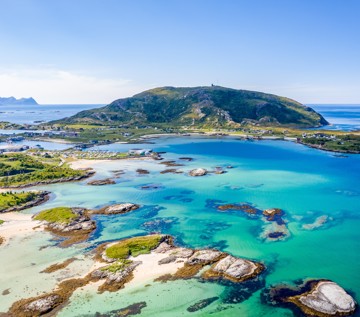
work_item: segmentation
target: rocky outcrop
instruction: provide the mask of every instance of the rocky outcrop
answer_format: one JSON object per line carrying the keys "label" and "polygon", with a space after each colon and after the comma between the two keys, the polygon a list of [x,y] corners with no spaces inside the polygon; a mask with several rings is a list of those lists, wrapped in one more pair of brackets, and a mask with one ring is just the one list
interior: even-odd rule
{"label": "rocky outcrop", "polygon": [[116,184],[117,183],[113,180],[109,178],[105,179],[99,180],[93,180],[88,182],[87,184],[89,185],[96,186],[100,186],[112,184]]}
{"label": "rocky outcrop", "polygon": [[89,216],[87,215],[86,210],[87,209],[81,208],[72,208],[72,210],[77,216],[75,219],[68,223],[60,223],[56,222],[48,223],[48,227],[55,231],[65,233],[77,231],[91,231],[95,229],[96,227],[95,221],[91,220]]}
{"label": "rocky outcrop", "polygon": [[223,255],[223,253],[219,251],[210,249],[202,249],[204,250],[199,250],[194,252],[194,254],[190,257],[186,263],[191,265],[200,264],[204,265],[215,262],[216,261]]}
{"label": "rocky outcrop", "polygon": [[124,214],[140,208],[140,206],[136,204],[132,203],[120,203],[122,204],[117,204],[105,207],[98,210],[95,210],[90,213],[95,214],[104,214],[108,215],[117,214]]}
{"label": "rocky outcrop", "polygon": [[58,305],[60,301],[60,296],[56,294],[51,294],[53,295],[46,296],[42,298],[33,301],[26,305],[25,305],[24,309],[29,312],[34,313],[34,316],[39,314],[40,315],[44,314],[48,312]]}
{"label": "rocky outcrop", "polygon": [[136,267],[143,262],[137,261],[131,261],[127,260],[120,263],[122,264],[111,264],[108,266],[102,267],[92,272],[91,275],[92,279],[98,280],[101,279],[106,279],[105,283],[99,287],[99,292],[108,291],[116,291],[122,288],[124,284],[132,279],[132,273]]}
{"label": "rocky outcrop", "polygon": [[44,221],[46,224],[46,229],[58,236],[65,238],[66,239],[59,244],[62,246],[68,246],[86,240],[92,231],[96,229],[96,222],[90,218],[89,214],[87,209],[83,208],[71,208],[72,212],[77,216],[69,222],[50,222]]}
{"label": "rocky outcrop", "polygon": [[207,174],[207,170],[203,168],[196,168],[198,169],[194,169],[189,172],[189,176],[196,177],[201,176],[205,176]]}
{"label": "rocky outcrop", "polygon": [[320,314],[341,316],[348,315],[352,314],[355,310],[356,304],[353,298],[341,287],[335,283],[331,281],[320,281],[306,294],[301,294],[301,295],[289,298],[289,301],[296,305],[306,313],[321,316]]}
{"label": "rocky outcrop", "polygon": [[297,287],[295,287],[285,285],[273,286],[264,293],[264,297],[273,305],[292,304],[303,312],[307,316],[325,317],[336,316],[351,316],[355,311],[357,304],[353,298],[339,285],[329,280],[310,280]]}
{"label": "rocky outcrop", "polygon": [[223,278],[228,279],[234,282],[241,282],[255,277],[261,273],[264,269],[264,265],[255,262],[240,258],[238,258],[228,255],[222,259],[212,266],[210,270],[206,271],[203,275],[204,278]]}

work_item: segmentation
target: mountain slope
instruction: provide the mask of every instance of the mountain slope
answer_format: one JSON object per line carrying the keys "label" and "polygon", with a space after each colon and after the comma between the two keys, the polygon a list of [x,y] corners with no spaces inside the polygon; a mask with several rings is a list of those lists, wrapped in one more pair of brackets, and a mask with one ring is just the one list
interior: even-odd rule
{"label": "mountain slope", "polygon": [[290,99],[274,95],[251,91],[231,89],[217,86],[209,87],[179,88],[169,87],[155,88],[127,98],[117,100],[105,107],[83,111],[71,117],[61,120],[55,123],[100,123],[106,125],[126,125],[137,126],[150,125],[155,126],[170,125],[174,127],[205,127],[209,128],[226,127],[236,127],[246,123],[262,125],[277,125],[303,127],[314,127],[327,124],[326,120],[319,114],[312,109]]}

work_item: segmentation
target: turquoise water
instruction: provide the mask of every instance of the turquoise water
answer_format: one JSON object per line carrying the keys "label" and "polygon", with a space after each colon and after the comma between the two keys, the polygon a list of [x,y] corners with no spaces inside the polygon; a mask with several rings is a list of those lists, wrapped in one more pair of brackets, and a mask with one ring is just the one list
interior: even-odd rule
{"label": "turquoise water", "polygon": [[[191,247],[215,247],[239,256],[264,262],[268,269],[259,282],[236,287],[202,282],[196,279],[172,282],[164,284],[144,281],[150,287],[132,286],[115,293],[96,294],[95,288],[87,287],[75,292],[68,306],[61,311],[57,316],[94,316],[95,312],[105,313],[125,307],[136,302],[146,301],[147,305],[142,311],[141,316],[293,316],[291,310],[271,307],[261,301],[261,290],[272,284],[306,278],[325,278],[333,280],[349,291],[360,301],[360,230],[360,156],[354,155],[339,157],[331,153],[314,150],[295,143],[280,141],[243,141],[230,139],[189,138],[163,138],[143,147],[166,152],[165,159],[176,159],[187,155],[195,159],[191,162],[181,162],[184,166],[177,168],[186,172],[195,167],[213,168],[217,166],[234,166],[224,174],[192,178],[184,174],[159,174],[166,167],[155,161],[113,161],[96,165],[97,178],[110,177],[112,170],[125,169],[125,174],[117,180],[117,184],[100,187],[87,186],[85,182],[53,185],[45,187],[54,193],[52,199],[45,205],[26,211],[31,214],[48,207],[66,205],[93,208],[117,202],[133,202],[143,205],[140,209],[126,215],[106,216],[97,216],[99,227],[87,243],[69,249],[65,252],[46,236],[40,234],[34,243],[28,242],[27,249],[35,248],[26,261],[41,262],[41,269],[54,262],[54,254],[59,254],[59,259],[76,254],[86,255],[91,247],[105,241],[109,241],[156,231],[173,235],[178,244]],[[261,238],[264,222],[260,219],[251,219],[238,212],[220,212],[213,208],[214,199],[225,203],[250,203],[261,209],[280,207],[285,210],[290,237],[284,241],[266,242]],[[24,281],[29,290],[27,294],[32,296],[41,289],[45,292],[56,284],[55,276],[35,287],[31,278]],[[187,312],[186,308],[200,300],[216,296],[220,298],[204,309],[194,313]],[[318,229],[306,230],[302,227],[323,215],[328,216],[330,220]],[[11,285],[11,277],[19,271],[22,262],[19,258],[20,264],[12,271],[8,264],[8,276],[1,277],[3,285]],[[0,306],[6,310],[11,303],[11,297],[0,296]],[[102,148],[122,151],[130,145],[114,144]],[[150,174],[138,176],[135,171],[140,167],[150,170]],[[157,184],[159,189],[144,190],[140,187],[146,184]],[[38,251],[41,241],[47,245],[40,256]],[[0,265],[7,261],[0,255]],[[34,267],[29,267],[29,272],[34,273]]]}

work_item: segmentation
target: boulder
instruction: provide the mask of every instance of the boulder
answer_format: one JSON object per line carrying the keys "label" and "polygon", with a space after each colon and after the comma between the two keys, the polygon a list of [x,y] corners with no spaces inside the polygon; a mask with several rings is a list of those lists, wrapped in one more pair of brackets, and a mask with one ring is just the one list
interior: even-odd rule
{"label": "boulder", "polygon": [[219,261],[215,264],[213,266],[210,270],[212,274],[208,274],[209,276],[214,275],[221,276],[237,282],[246,280],[254,277],[260,273],[264,268],[262,264],[256,263],[245,259],[239,258],[234,257],[229,255]]}
{"label": "boulder", "polygon": [[196,168],[198,169],[194,169],[189,172],[189,175],[195,177],[199,176],[203,176],[207,174],[207,170],[203,168]]}
{"label": "boulder", "polygon": [[220,258],[223,253],[219,251],[215,250],[207,249],[202,249],[204,250],[199,250],[194,252],[194,254],[190,257],[186,263],[191,265],[198,264],[204,264],[212,263],[216,261]]}
{"label": "boulder", "polygon": [[97,211],[95,211],[92,213],[99,214],[107,214],[105,215],[114,214],[122,214],[127,213],[134,210],[138,209],[140,206],[136,204],[130,203],[124,203],[120,204],[117,204],[106,207],[103,208]]}
{"label": "boulder", "polygon": [[27,304],[24,308],[25,311],[34,312],[35,317],[35,313],[42,314],[49,312],[51,310],[60,303],[61,299],[59,295],[55,294],[52,294],[33,301]]}
{"label": "boulder", "polygon": [[328,280],[311,281],[312,287],[310,291],[294,296],[288,298],[288,301],[291,302],[301,309],[306,314],[310,314],[313,316],[347,316],[352,314],[356,308],[356,303],[352,297],[341,287],[337,284]]}

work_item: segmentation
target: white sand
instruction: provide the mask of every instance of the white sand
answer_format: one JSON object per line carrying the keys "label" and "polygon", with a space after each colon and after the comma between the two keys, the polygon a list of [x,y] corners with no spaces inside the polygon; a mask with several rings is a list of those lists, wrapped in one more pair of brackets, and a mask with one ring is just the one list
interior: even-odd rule
{"label": "white sand", "polygon": [[136,261],[140,261],[143,263],[137,266],[133,272],[134,278],[128,283],[124,286],[131,286],[140,285],[149,282],[153,282],[153,280],[163,275],[168,274],[174,274],[180,268],[184,265],[184,259],[178,259],[174,262],[159,265],[158,261],[167,257],[175,250],[173,249],[165,253],[157,253],[153,252],[150,254],[146,254],[140,255],[134,258],[130,257],[131,260]]}
{"label": "white sand", "polygon": [[[5,238],[5,243],[8,243],[11,238],[17,236],[30,234],[34,232],[34,227],[40,226],[41,222],[32,220],[32,215],[24,214],[16,212],[12,212],[8,213],[0,213],[0,219],[5,221],[0,227],[0,236]],[[42,226],[36,230],[43,230]]]}

